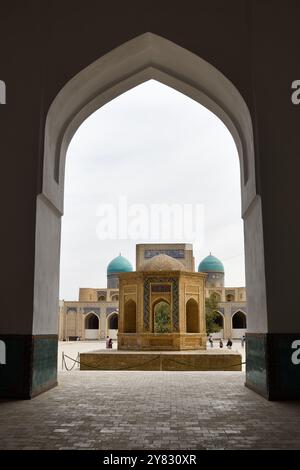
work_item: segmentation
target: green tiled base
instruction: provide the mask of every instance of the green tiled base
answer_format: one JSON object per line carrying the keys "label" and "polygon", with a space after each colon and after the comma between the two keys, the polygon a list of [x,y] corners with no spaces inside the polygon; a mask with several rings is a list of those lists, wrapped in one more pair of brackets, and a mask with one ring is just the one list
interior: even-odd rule
{"label": "green tiled base", "polygon": [[292,361],[292,354],[296,351],[292,347],[292,343],[296,340],[300,340],[300,334],[255,334],[251,333],[246,335],[246,355],[247,359],[246,368],[246,386],[259,393],[270,400],[277,400],[300,399],[300,364],[294,364]]}
{"label": "green tiled base", "polygon": [[6,364],[0,364],[0,398],[18,398],[29,399],[57,385],[57,355],[58,339],[56,335],[41,335],[37,336],[27,335],[0,335],[0,341],[4,341],[6,348]]}

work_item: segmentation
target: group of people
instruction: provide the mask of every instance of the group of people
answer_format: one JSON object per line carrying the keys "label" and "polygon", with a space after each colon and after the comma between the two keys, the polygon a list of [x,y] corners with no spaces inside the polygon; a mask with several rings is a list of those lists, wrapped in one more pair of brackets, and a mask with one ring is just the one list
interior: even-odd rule
{"label": "group of people", "polygon": [[[228,349],[231,349],[233,344],[232,340],[229,337],[226,344],[226,345]],[[213,347],[213,340],[212,335],[209,335],[209,339],[208,340],[210,344],[211,347]],[[244,347],[245,341],[245,336],[244,334],[241,340],[241,344],[243,348]],[[224,344],[222,339],[220,339],[219,342],[219,347],[222,348],[224,347]]]}
{"label": "group of people", "polygon": [[[226,344],[226,345],[228,349],[232,349],[231,348],[233,344],[231,339],[229,337]],[[209,339],[208,340],[210,344],[211,347],[213,347],[213,340],[212,335],[209,335]],[[219,347],[222,348],[224,347],[224,344],[222,338],[220,338],[219,341]]]}

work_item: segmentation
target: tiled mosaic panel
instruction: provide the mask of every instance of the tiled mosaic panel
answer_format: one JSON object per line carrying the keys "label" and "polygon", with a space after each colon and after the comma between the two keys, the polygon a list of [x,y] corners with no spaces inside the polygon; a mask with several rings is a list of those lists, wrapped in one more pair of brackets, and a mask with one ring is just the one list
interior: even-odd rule
{"label": "tiled mosaic panel", "polygon": [[246,380],[249,386],[253,386],[260,391],[265,394],[267,393],[267,375],[266,366],[267,368],[266,360],[267,350],[266,339],[266,335],[263,334],[259,335],[246,335],[246,355],[247,359],[246,370]]}
{"label": "tiled mosaic panel", "polygon": [[32,391],[34,394],[46,388],[47,386],[55,383],[57,378],[57,357],[58,341],[57,337],[47,337],[49,338],[36,337],[34,339],[33,362]]}
{"label": "tiled mosaic panel", "polygon": [[144,323],[144,331],[150,331],[150,291],[151,283],[171,283],[172,287],[173,308],[172,315],[172,319],[173,323],[172,327],[174,332],[179,331],[179,295],[178,280],[175,278],[160,278],[154,277],[156,278],[146,278],[144,282],[144,313],[143,317]]}

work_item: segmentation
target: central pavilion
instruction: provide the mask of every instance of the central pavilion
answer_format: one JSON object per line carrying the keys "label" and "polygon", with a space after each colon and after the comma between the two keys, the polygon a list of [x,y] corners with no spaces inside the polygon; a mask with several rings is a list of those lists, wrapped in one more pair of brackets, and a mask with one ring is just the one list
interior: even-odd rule
{"label": "central pavilion", "polygon": [[144,262],[137,271],[119,273],[119,316],[118,349],[125,350],[200,350],[206,349],[205,301],[205,274],[187,271],[186,267],[178,260],[165,254],[159,254]]}

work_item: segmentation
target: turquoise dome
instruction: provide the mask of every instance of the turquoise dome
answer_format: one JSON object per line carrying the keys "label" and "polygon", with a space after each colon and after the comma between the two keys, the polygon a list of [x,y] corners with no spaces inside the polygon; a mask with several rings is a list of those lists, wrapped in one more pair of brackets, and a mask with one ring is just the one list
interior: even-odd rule
{"label": "turquoise dome", "polygon": [[198,272],[206,272],[204,273],[215,272],[224,273],[224,268],[223,264],[219,259],[214,256],[210,254],[202,260],[199,264],[198,268]]}
{"label": "turquoise dome", "polygon": [[124,257],[120,255],[119,256],[113,259],[108,265],[107,270],[107,274],[110,274],[124,272],[129,272],[133,271],[133,268],[130,262]]}

